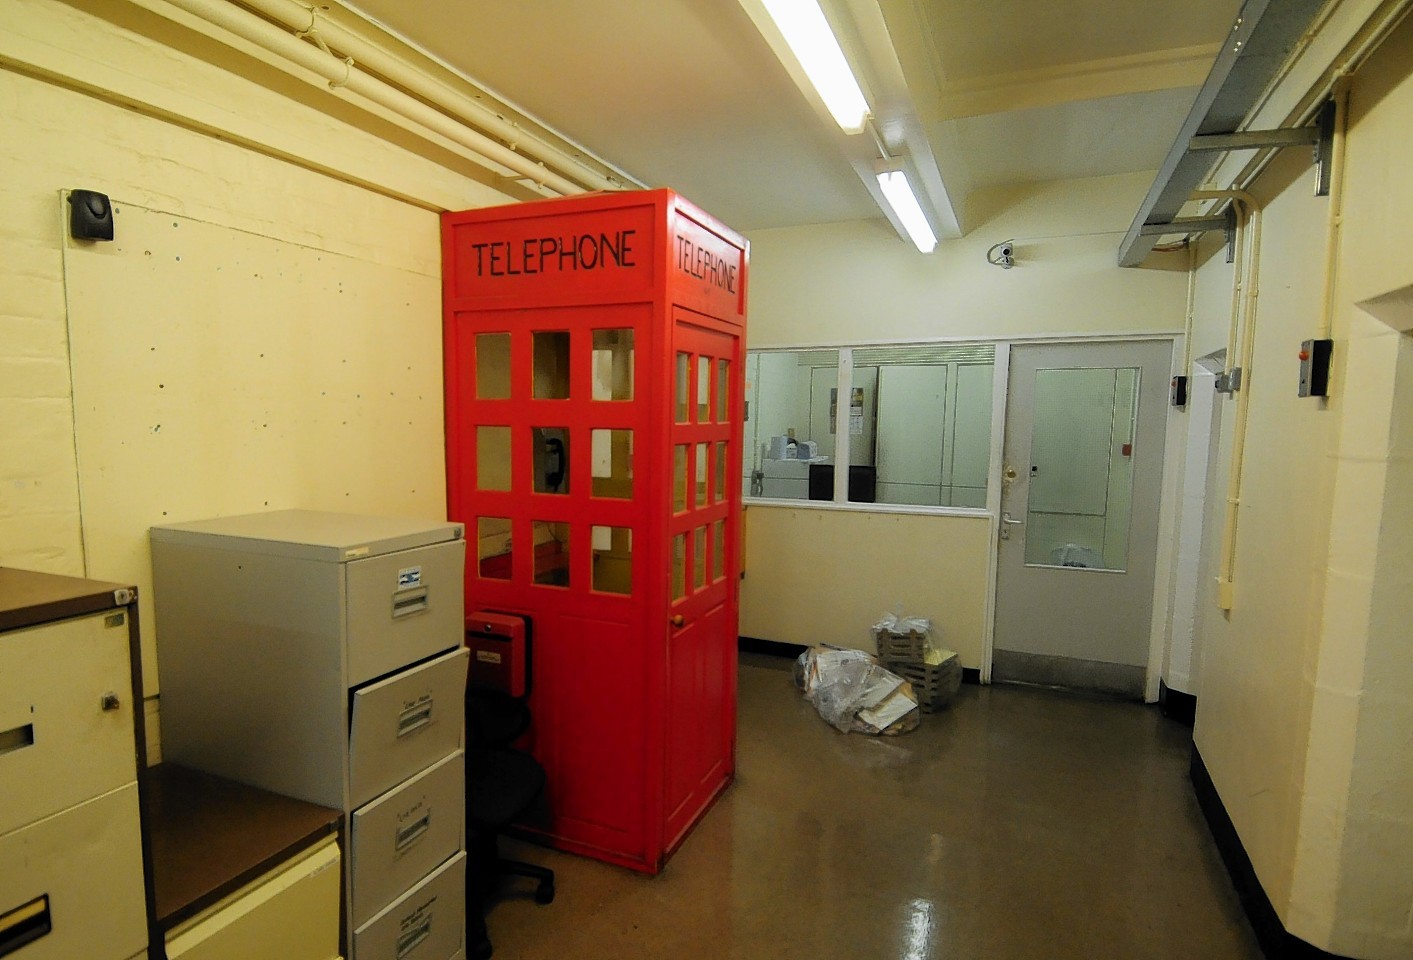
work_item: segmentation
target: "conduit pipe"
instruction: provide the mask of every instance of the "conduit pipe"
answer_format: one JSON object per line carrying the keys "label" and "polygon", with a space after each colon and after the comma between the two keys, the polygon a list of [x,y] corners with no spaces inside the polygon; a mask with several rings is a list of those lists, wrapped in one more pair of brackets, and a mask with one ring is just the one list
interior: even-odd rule
{"label": "conduit pipe", "polygon": [[[1198,200],[1230,200],[1237,213],[1238,244],[1240,252],[1234,276],[1233,313],[1228,339],[1227,370],[1241,367],[1241,383],[1237,398],[1217,586],[1217,602],[1220,609],[1230,611],[1234,604],[1234,569],[1245,446],[1248,423],[1259,285],[1261,222],[1261,206],[1253,196],[1244,190],[1196,191],[1191,198]],[[1235,353],[1240,327],[1240,354]]]}
{"label": "conduit pipe", "polygon": [[1326,340],[1332,335],[1338,260],[1342,227],[1342,207],[1348,102],[1351,79],[1347,73],[1341,73],[1334,82],[1332,97],[1335,107],[1330,155],[1329,203],[1327,210],[1327,229],[1323,285],[1319,337]]}
{"label": "conduit pipe", "polygon": [[322,42],[382,77],[420,97],[459,120],[504,140],[510,149],[539,161],[592,189],[611,190],[622,189],[629,178],[624,174],[623,182],[604,175],[579,159],[542,140],[526,129],[504,118],[489,106],[465,95],[341,26],[327,17],[321,17],[319,9],[297,0],[239,0],[244,4],[294,31],[297,37],[306,36]]}
{"label": "conduit pipe", "polygon": [[165,5],[175,7],[259,46],[325,78],[333,89],[344,88],[469,149],[492,163],[559,194],[575,194],[585,192],[583,187],[438,111],[357,69],[351,62],[337,58],[225,0],[166,0],[166,4],[153,4],[148,8],[160,13]]}

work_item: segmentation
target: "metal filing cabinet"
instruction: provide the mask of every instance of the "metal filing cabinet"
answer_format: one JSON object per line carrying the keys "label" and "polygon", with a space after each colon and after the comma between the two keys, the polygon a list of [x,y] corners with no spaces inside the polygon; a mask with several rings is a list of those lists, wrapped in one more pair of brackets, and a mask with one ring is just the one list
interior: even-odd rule
{"label": "metal filing cabinet", "polygon": [[124,960],[142,952],[148,943],[137,774],[143,753],[137,651],[136,590],[122,585],[0,567],[0,955],[20,960],[68,960],[75,957]]}
{"label": "metal filing cabinet", "polygon": [[[306,511],[279,511],[152,528],[151,538],[165,759],[345,812],[348,846],[344,860],[344,953],[352,960],[450,960],[464,956],[464,794],[463,705],[467,652],[462,646],[464,543],[461,524]],[[413,935],[380,937],[391,916]],[[435,903],[413,893],[435,888]]]}

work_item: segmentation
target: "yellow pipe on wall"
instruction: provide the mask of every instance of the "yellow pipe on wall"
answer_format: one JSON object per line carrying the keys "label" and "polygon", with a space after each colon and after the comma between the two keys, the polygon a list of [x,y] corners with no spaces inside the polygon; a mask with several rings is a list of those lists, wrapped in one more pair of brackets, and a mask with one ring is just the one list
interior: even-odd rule
{"label": "yellow pipe on wall", "polygon": [[[1239,256],[1233,281],[1233,313],[1228,336],[1227,371],[1240,367],[1242,380],[1237,397],[1217,585],[1218,608],[1228,611],[1234,606],[1234,570],[1244,454],[1248,420],[1259,284],[1261,209],[1259,202],[1247,191],[1235,190],[1201,191],[1193,194],[1193,199],[1230,199],[1237,213],[1238,245]],[[1237,355],[1238,335],[1241,349]]]}

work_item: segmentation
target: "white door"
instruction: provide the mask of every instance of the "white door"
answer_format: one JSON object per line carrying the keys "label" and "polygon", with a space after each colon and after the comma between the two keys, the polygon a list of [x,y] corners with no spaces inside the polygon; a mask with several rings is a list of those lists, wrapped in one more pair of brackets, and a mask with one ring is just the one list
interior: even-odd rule
{"label": "white door", "polygon": [[1010,351],[996,598],[993,680],[1040,683],[1142,697],[1148,660],[1171,345],[1167,340],[1093,344],[1016,345]]}

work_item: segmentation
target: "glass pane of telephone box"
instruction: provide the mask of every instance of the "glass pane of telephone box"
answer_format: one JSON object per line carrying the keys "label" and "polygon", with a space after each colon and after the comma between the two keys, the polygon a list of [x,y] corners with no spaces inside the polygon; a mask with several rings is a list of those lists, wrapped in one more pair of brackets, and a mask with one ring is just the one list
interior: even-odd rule
{"label": "glass pane of telephone box", "polygon": [[694,479],[695,493],[695,506],[699,508],[705,506],[708,501],[708,444],[697,444],[696,449],[696,459]]}
{"label": "glass pane of telephone box", "polygon": [[630,595],[632,591],[632,528],[594,525],[591,530],[593,558],[592,589],[596,591],[625,595]]}
{"label": "glass pane of telephone box", "polygon": [[727,442],[721,441],[716,444],[715,481],[714,488],[711,494],[711,498],[714,502],[718,502],[726,498],[727,488],[726,484],[727,456]]}
{"label": "glass pane of telephone box", "polygon": [[476,465],[477,489],[484,491],[509,491],[511,487],[511,429],[507,426],[477,426],[476,431]]}
{"label": "glass pane of telephone box", "polygon": [[689,415],[690,363],[691,355],[686,353],[677,353],[676,358],[674,381],[675,411],[675,422],[680,423],[688,422]]}
{"label": "glass pane of telephone box", "polygon": [[475,341],[476,399],[508,399],[511,395],[511,366],[510,362],[511,338],[509,333],[488,333],[476,335]]}
{"label": "glass pane of telephone box", "polygon": [[725,521],[716,521],[713,525],[713,544],[712,581],[720,581],[725,575]]}
{"label": "glass pane of telephone box", "polygon": [[479,517],[476,524],[478,559],[478,576],[488,579],[510,580],[512,576],[512,549],[511,522],[509,518],[489,517]]}
{"label": "glass pane of telephone box", "polygon": [[718,361],[717,393],[716,402],[717,412],[716,421],[725,423],[728,419],[728,404],[730,393],[730,360],[723,359]]}
{"label": "glass pane of telephone box", "polygon": [[688,485],[687,470],[689,445],[675,445],[674,450],[673,485],[673,513],[679,513],[687,509],[687,489]]}
{"label": "glass pane of telephone box", "polygon": [[705,526],[696,528],[693,532],[694,548],[693,583],[695,591],[704,588],[706,581],[706,549],[708,528]]}
{"label": "glass pane of telephone box", "polygon": [[697,394],[697,422],[706,423],[711,421],[711,405],[710,394],[712,377],[711,372],[712,359],[701,355],[698,359]]}
{"label": "glass pane of telephone box", "polygon": [[675,535],[672,544],[671,568],[670,579],[672,600],[680,600],[686,596],[686,533]]}
{"label": "glass pane of telephone box", "polygon": [[534,580],[536,584],[566,587],[570,586],[570,527],[568,523],[537,520],[532,523],[534,550]]}
{"label": "glass pane of telephone box", "polygon": [[628,429],[595,429],[591,431],[592,496],[620,499],[632,499],[633,491],[632,456],[633,452],[633,431]]}
{"label": "glass pane of telephone box", "polygon": [[533,397],[537,399],[564,399],[570,396],[570,372],[569,367],[570,345],[570,334],[566,331],[538,331],[533,334]]}
{"label": "glass pane of telephone box", "polygon": [[570,431],[563,427],[532,427],[531,450],[533,458],[533,484],[535,493],[568,494],[570,487]]}
{"label": "glass pane of telephone box", "polygon": [[593,384],[592,399],[598,401],[627,401],[633,399],[634,387],[634,334],[632,328],[593,330],[592,378]]}

